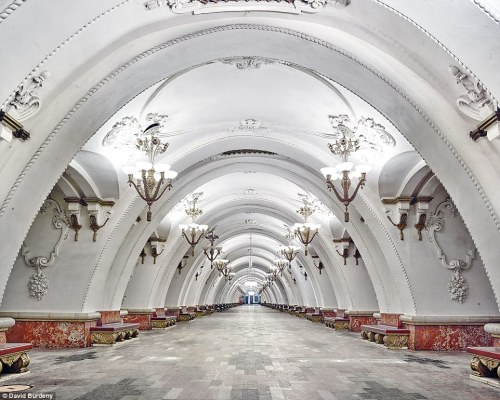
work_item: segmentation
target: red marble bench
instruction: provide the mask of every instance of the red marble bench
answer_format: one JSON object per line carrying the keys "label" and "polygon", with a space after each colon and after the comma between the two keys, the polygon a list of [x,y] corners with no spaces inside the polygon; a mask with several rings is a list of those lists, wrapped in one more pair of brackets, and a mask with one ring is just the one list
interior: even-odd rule
{"label": "red marble bench", "polygon": [[410,333],[409,329],[405,329],[387,325],[382,325],[361,325],[361,337],[366,340],[380,344],[384,344],[388,349],[406,349],[408,345],[408,338]]}
{"label": "red marble bench", "polygon": [[139,334],[139,323],[123,323],[117,322],[113,323],[104,324],[100,326],[90,327],[91,337],[92,344],[102,344],[111,345],[126,340],[137,337]]}
{"label": "red marble bench", "polygon": [[472,359],[470,364],[471,368],[474,372],[474,374],[483,377],[496,377],[500,378],[500,347],[468,347],[466,351],[474,355]]}
{"label": "red marble bench", "polygon": [[176,324],[177,318],[174,316],[155,316],[151,318],[152,322],[152,325],[153,329],[164,329],[168,327],[172,326]]}
{"label": "red marble bench", "polygon": [[10,372],[19,373],[28,371],[28,366],[30,362],[29,356],[25,353],[33,348],[31,343],[0,343],[0,372]]}
{"label": "red marble bench", "polygon": [[313,310],[310,310],[310,311],[306,313],[306,319],[313,322],[323,322],[323,316],[321,311],[319,307],[318,307]]}
{"label": "red marble bench", "polygon": [[324,322],[327,327],[333,328],[336,330],[347,330],[349,326],[349,321],[348,317],[342,317],[338,316],[336,317],[324,317]]}

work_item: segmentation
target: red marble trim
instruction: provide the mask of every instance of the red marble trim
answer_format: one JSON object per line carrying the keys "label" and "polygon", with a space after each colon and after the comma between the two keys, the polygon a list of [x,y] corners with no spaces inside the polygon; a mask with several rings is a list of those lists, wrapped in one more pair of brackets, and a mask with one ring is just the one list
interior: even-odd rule
{"label": "red marble trim", "polygon": [[112,323],[121,322],[120,311],[121,310],[116,310],[118,311],[98,311],[101,315],[102,316],[98,319],[97,326],[100,326],[106,324]]}
{"label": "red marble trim", "polygon": [[500,338],[498,338],[494,337],[493,340],[493,346],[496,347],[500,347]]}
{"label": "red marble trim", "polygon": [[124,322],[127,323],[134,323],[139,324],[139,330],[152,330],[152,314],[148,313],[149,314],[137,314],[133,313],[135,314],[130,314],[125,316],[124,318]]}
{"label": "red marble trim", "polygon": [[52,348],[82,348],[91,346],[90,327],[96,325],[96,321],[16,321],[16,324],[7,331],[6,336],[8,342],[23,343],[32,343],[33,347]]}
{"label": "red marble trim", "polygon": [[391,326],[386,325],[382,325],[378,324],[380,325],[363,325],[361,326],[361,330],[384,334],[410,334],[410,330],[408,329],[402,329]]}
{"label": "red marble trim", "polygon": [[337,316],[336,312],[334,311],[321,311],[323,312],[323,316],[328,318],[332,318]]}
{"label": "red marble trim", "polygon": [[381,313],[381,317],[380,322],[381,325],[387,325],[397,327],[402,329],[403,325],[399,318],[400,314],[395,314]]}
{"label": "red marble trim", "polygon": [[438,351],[455,350],[466,350],[467,347],[489,347],[493,345],[493,341],[490,335],[485,332],[483,325],[415,325],[405,324],[410,331],[408,346],[409,350],[434,350]]}
{"label": "red marble trim", "polygon": [[360,316],[352,315],[354,316],[349,315],[349,331],[358,332],[362,331],[361,330],[361,325],[376,325],[376,319],[372,316]]}
{"label": "red marble trim", "polygon": [[482,356],[500,360],[500,348],[492,347],[468,347],[467,350],[470,353]]}
{"label": "red marble trim", "polygon": [[27,351],[31,349],[33,347],[31,343],[2,343],[4,344],[0,344],[0,356],[17,352]]}

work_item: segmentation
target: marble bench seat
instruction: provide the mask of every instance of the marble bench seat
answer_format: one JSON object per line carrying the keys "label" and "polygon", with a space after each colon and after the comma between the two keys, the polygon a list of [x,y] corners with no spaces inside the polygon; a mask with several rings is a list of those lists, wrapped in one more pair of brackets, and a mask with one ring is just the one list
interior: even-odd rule
{"label": "marble bench seat", "polygon": [[388,349],[406,349],[408,345],[408,338],[410,333],[410,329],[399,328],[394,326],[384,325],[361,325],[361,337],[366,340],[380,344],[384,344]]}
{"label": "marble bench seat", "polygon": [[349,321],[348,317],[324,317],[324,322],[327,327],[333,328],[336,330],[347,330],[349,326]]}
{"label": "marble bench seat", "polygon": [[19,373],[28,371],[28,366],[30,362],[29,356],[25,353],[33,348],[31,343],[0,343],[0,372],[8,372]]}
{"label": "marble bench seat", "polygon": [[474,374],[483,377],[495,377],[500,378],[500,347],[468,347],[466,351],[474,355],[472,359],[470,364],[471,368],[474,372]]}
{"label": "marble bench seat", "polygon": [[152,322],[152,328],[155,329],[164,329],[168,327],[172,326],[176,324],[177,318],[174,316],[156,316],[151,318]]}
{"label": "marble bench seat", "polygon": [[126,340],[137,337],[139,334],[139,323],[122,323],[118,322],[116,323],[110,323],[99,326],[94,327],[90,327],[91,337],[92,344],[102,344],[111,345]]}

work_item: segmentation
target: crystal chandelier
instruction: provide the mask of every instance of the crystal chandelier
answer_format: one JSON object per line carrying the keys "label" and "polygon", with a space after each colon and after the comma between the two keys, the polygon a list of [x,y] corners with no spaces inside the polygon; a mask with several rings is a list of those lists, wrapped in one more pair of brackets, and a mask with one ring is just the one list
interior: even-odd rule
{"label": "crystal chandelier", "polygon": [[194,248],[200,241],[205,234],[205,232],[209,227],[206,225],[200,225],[195,222],[197,217],[198,217],[204,212],[195,206],[199,196],[194,196],[193,200],[190,203],[190,207],[185,210],[186,214],[191,217],[192,221],[191,223],[186,225],[184,224],[178,225],[181,230],[181,234],[187,241],[191,247],[191,255],[194,256]]}
{"label": "crystal chandelier", "polygon": [[282,273],[289,264],[290,263],[286,260],[282,259],[276,259],[272,262],[274,262],[274,264],[280,273],[281,278],[283,275]]}
{"label": "crystal chandelier", "polygon": [[293,234],[290,228],[288,226],[288,234],[284,236],[288,241],[288,245],[280,248],[279,252],[289,263],[290,264],[291,262],[296,256],[299,251],[299,247],[295,246],[292,246],[291,243],[292,239],[296,237],[295,236],[294,232]]}
{"label": "crystal chandelier", "polygon": [[319,229],[321,225],[307,222],[308,217],[312,215],[315,211],[307,200],[303,197],[304,206],[300,208],[297,212],[304,218],[304,223],[294,223],[294,231],[295,235],[299,240],[305,247],[305,255],[308,256],[308,246],[312,241],[317,234]]}
{"label": "crystal chandelier", "polygon": [[[325,176],[328,189],[334,192],[336,197],[345,206],[344,217],[345,222],[349,222],[349,217],[348,206],[355,198],[359,189],[364,187],[366,180],[366,173],[372,168],[367,165],[357,165],[353,172],[352,170],[354,163],[348,161],[350,155],[358,150],[360,146],[359,138],[354,138],[354,132],[345,125],[345,120],[339,120],[337,126],[333,127],[338,130],[342,136],[333,144],[327,144],[332,153],[341,157],[342,162],[335,167],[325,167],[320,170]],[[349,190],[352,184],[351,178],[359,178],[358,182],[351,196]],[[342,189],[342,196],[333,184],[336,179],[340,179],[340,185]],[[329,118],[333,121],[333,116]]]}
{"label": "crystal chandelier", "polygon": [[220,254],[222,250],[222,246],[214,246],[214,242],[220,238],[214,233],[214,229],[212,227],[212,230],[206,235],[205,236],[206,239],[210,241],[210,246],[207,246],[203,247],[204,253],[208,260],[210,261],[211,265],[211,269],[213,268],[213,264],[216,259]]}
{"label": "crystal chandelier", "polygon": [[147,221],[151,221],[151,207],[154,202],[160,199],[166,190],[172,188],[172,180],[177,176],[177,172],[170,170],[170,165],[166,164],[156,164],[155,160],[158,155],[163,153],[168,149],[169,143],[162,143],[158,136],[158,131],[161,126],[159,122],[155,122],[146,128],[136,142],[136,148],[148,156],[150,162],[144,162],[136,163],[136,167],[126,167],[122,170],[128,175],[128,180],[129,186],[133,186],[139,195],[148,204]]}

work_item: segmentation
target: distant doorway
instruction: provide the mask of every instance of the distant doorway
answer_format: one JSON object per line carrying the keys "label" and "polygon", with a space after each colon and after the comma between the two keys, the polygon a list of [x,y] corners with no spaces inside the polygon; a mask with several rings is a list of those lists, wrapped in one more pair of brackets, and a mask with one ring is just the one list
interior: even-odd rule
{"label": "distant doorway", "polygon": [[250,293],[244,296],[244,304],[260,304],[260,295],[256,294],[249,294],[253,292],[250,292]]}

